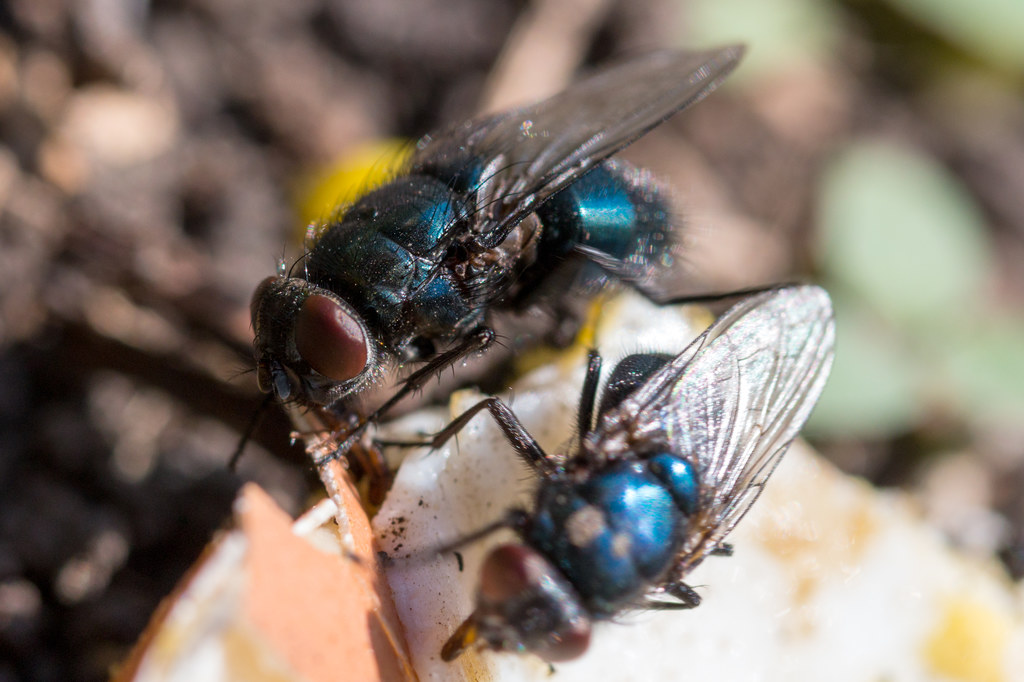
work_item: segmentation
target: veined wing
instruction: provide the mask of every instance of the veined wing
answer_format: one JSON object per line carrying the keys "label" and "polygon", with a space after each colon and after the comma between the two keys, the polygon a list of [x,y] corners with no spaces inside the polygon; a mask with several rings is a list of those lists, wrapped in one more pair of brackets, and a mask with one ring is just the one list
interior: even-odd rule
{"label": "veined wing", "polygon": [[597,164],[638,139],[667,118],[706,96],[735,68],[745,50],[739,45],[701,52],[659,51],[620,63],[572,85],[557,95],[532,105],[480,121],[466,123],[421,143],[412,161],[412,171],[448,163],[453,159],[473,159],[483,165],[476,180],[477,211],[473,233],[486,236],[487,246],[499,244],[517,223],[557,192],[566,187]]}
{"label": "veined wing", "polygon": [[834,356],[835,327],[830,299],[823,289],[812,286],[780,288],[746,298],[728,311],[682,353],[656,373],[609,418],[632,434],[634,442],[658,442],[693,462],[699,477],[699,500],[696,513],[689,518],[690,533],[678,558],[680,574],[688,572],[732,530],[758,496],[791,441],[798,435],[823,390]]}

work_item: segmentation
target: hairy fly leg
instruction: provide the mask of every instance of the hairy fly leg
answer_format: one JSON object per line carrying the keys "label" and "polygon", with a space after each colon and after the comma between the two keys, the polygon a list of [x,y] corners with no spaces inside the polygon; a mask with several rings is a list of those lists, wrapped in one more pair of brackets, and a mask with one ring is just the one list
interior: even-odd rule
{"label": "hairy fly leg", "polygon": [[[368,416],[359,420],[357,424],[349,430],[338,430],[335,435],[339,445],[325,460],[338,459],[347,455],[364,433],[369,424],[378,422],[397,404],[411,393],[420,388],[428,381],[441,371],[473,353],[486,349],[493,341],[495,337],[493,330],[485,327],[479,327],[464,339],[455,347],[437,356],[405,379],[400,389],[389,399]],[[324,460],[317,460],[316,465],[322,465]]]}

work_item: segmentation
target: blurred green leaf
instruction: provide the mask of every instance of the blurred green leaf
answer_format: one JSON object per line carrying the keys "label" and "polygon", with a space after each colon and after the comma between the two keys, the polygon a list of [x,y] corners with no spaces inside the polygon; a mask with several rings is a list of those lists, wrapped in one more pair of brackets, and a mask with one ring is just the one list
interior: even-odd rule
{"label": "blurred green leaf", "polygon": [[930,159],[906,149],[877,142],[858,142],[841,153],[826,170],[821,199],[821,226],[823,233],[823,269],[887,316],[899,322],[931,323],[951,314],[952,310],[968,308],[979,299],[982,283],[992,264],[982,219],[969,195],[952,176]]}
{"label": "blurred green leaf", "polygon": [[684,5],[685,30],[681,40],[689,44],[696,42],[703,44],[731,43],[740,42],[747,44],[751,51],[737,77],[741,79],[755,77],[759,74],[783,68],[793,61],[805,59],[809,56],[817,58],[830,53],[840,31],[840,26],[831,4],[809,0],[775,0],[769,3],[758,0],[694,0]]}
{"label": "blurred green leaf", "polygon": [[920,417],[917,390],[920,378],[920,369],[914,356],[882,321],[873,318],[845,297],[837,295],[833,297],[836,314],[837,333],[836,358],[827,386],[808,424],[807,434],[832,437],[887,438],[910,430]]}
{"label": "blurred green leaf", "polygon": [[1024,0],[889,0],[891,5],[914,20],[940,34],[970,52],[1002,67],[1017,70],[1024,70]]}
{"label": "blurred green leaf", "polygon": [[1018,425],[1024,421],[1024,319],[1002,317],[982,320],[980,324],[962,328],[958,334],[944,342],[947,355],[946,369],[952,384],[953,398],[964,412],[981,421],[1005,421]]}

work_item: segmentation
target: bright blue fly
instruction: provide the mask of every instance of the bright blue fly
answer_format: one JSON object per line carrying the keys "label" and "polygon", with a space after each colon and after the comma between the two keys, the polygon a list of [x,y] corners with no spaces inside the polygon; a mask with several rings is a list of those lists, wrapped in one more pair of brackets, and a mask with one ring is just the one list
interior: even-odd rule
{"label": "bright blue fly", "polygon": [[499,398],[488,398],[467,411],[433,439],[435,448],[456,433],[480,410],[488,409],[519,456],[542,477],[530,510],[516,510],[457,544],[462,545],[504,526],[515,530],[522,542],[498,546],[484,561],[475,610],[445,644],[441,657],[450,661],[470,646],[534,653],[552,662],[579,656],[588,646],[592,624],[630,608],[692,609],[701,599],[683,580],[709,553],[727,554],[732,550],[723,540],[750,507],[817,402],[831,368],[835,333],[831,302],[823,289],[811,286],[787,286],[749,296],[730,309],[678,356],[644,354],[628,356],[611,372],[595,415],[594,407],[600,375],[600,357],[593,352],[581,396],[579,415],[580,438],[574,453],[560,456],[546,454]]}

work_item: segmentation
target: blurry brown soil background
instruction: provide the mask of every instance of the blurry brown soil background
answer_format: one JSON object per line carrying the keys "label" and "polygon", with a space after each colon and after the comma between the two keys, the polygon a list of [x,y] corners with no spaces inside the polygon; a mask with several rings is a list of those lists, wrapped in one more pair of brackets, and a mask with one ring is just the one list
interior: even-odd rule
{"label": "blurry brown soil background", "polygon": [[8,0],[0,5],[0,680],[104,680],[228,514],[239,485],[254,479],[294,514],[317,488],[282,412],[270,410],[235,473],[226,463],[261,400],[252,372],[248,296],[274,268],[301,225],[295,197],[300,181],[374,138],[415,138],[445,122],[470,116],[486,103],[552,92],[567,75],[618,55],[654,48],[746,42],[752,49],[730,85],[643,139],[628,152],[677,190],[693,239],[711,246],[689,258],[714,288],[801,278],[822,282],[835,295],[840,324],[836,378],[809,431],[816,445],[845,470],[911,492],[952,543],[980,556],[1001,556],[1012,575],[1021,575],[1024,480],[1024,267],[1024,56],[1006,36],[1024,36],[1024,18],[953,0],[719,2],[432,0],[194,0]]}

